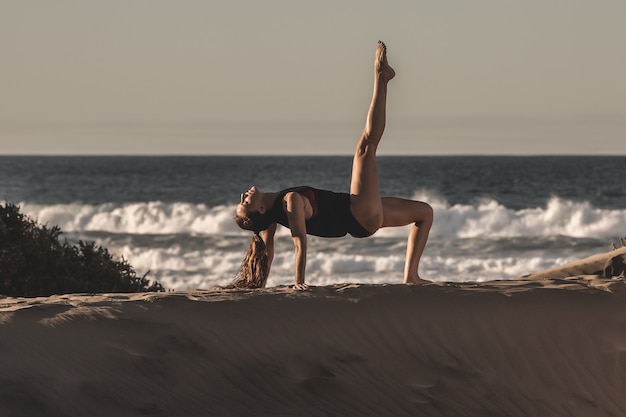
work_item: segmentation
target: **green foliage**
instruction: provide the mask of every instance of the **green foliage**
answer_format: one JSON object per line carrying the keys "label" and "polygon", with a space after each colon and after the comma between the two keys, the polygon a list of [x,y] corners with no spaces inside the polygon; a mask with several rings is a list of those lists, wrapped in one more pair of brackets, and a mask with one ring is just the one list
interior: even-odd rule
{"label": "green foliage", "polygon": [[0,206],[0,293],[9,296],[22,296],[29,297],[68,293],[138,292],[151,291],[165,291],[159,282],[151,282],[144,277],[138,277],[130,264],[123,258],[119,261],[114,260],[107,250],[90,242],[79,241],[78,245],[71,245],[67,241],[61,242],[59,238],[62,232],[58,226],[49,227],[39,224],[20,212],[18,206],[8,203]]}

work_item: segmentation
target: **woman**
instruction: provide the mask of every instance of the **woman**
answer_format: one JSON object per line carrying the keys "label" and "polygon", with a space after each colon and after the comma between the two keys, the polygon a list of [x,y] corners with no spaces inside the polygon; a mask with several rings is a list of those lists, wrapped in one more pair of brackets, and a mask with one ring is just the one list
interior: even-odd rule
{"label": "woman", "polygon": [[433,219],[433,209],[426,203],[398,198],[380,196],[376,158],[376,151],[385,127],[387,84],[395,76],[395,72],[387,61],[385,44],[379,40],[374,60],[374,90],[363,133],[358,142],[353,161],[350,194],[333,192],[306,187],[297,187],[275,192],[261,192],[254,186],[242,194],[240,203],[237,207],[235,220],[241,228],[255,232],[237,277],[230,287],[241,288],[257,288],[265,286],[274,254],[274,237],[277,223],[290,228],[295,248],[295,289],[306,289],[305,280],[307,233],[324,237],[340,237],[348,233],[357,238],[370,236],[380,228],[402,226],[413,224],[408,239],[404,276],[404,283],[425,283],[418,275],[419,261],[424,249]]}

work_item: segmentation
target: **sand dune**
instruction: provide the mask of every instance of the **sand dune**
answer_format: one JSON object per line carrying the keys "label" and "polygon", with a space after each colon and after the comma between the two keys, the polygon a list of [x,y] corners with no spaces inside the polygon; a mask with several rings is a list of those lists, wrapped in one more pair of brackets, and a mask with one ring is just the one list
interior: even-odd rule
{"label": "sand dune", "polygon": [[489,416],[626,416],[626,286],[623,279],[575,274],[569,278],[549,276],[483,283],[407,285],[336,285],[299,292],[283,287],[252,291],[230,290],[148,294],[68,295],[43,298],[0,298],[0,408],[2,416]]}

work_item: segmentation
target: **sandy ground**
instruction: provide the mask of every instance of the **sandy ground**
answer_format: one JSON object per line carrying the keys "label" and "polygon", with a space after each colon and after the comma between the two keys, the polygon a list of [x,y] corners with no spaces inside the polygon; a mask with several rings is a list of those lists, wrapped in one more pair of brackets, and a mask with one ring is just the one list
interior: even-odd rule
{"label": "sandy ground", "polygon": [[626,416],[626,282],[621,277],[605,278],[599,272],[610,259],[626,254],[626,247],[619,250],[510,281],[479,283],[440,283],[425,285],[366,285],[350,284],[318,287],[302,292],[281,286],[262,290],[223,290],[136,294],[64,295],[41,298],[0,298],[0,415],[5,416],[485,416]]}

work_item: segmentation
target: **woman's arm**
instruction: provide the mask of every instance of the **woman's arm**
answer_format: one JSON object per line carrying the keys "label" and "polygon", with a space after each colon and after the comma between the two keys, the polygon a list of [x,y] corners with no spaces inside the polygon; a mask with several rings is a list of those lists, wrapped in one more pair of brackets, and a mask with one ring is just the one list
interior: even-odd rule
{"label": "woman's arm", "polygon": [[260,235],[264,242],[266,246],[266,251],[268,259],[268,275],[271,268],[271,266],[274,256],[274,237],[276,230],[277,225],[276,226],[276,222],[267,229],[260,232]]}
{"label": "woman's arm", "polygon": [[305,209],[304,198],[299,193],[291,192],[285,195],[283,204],[286,213],[294,244],[295,254],[295,287],[301,289],[306,288],[305,279],[306,259],[307,241],[306,236]]}

